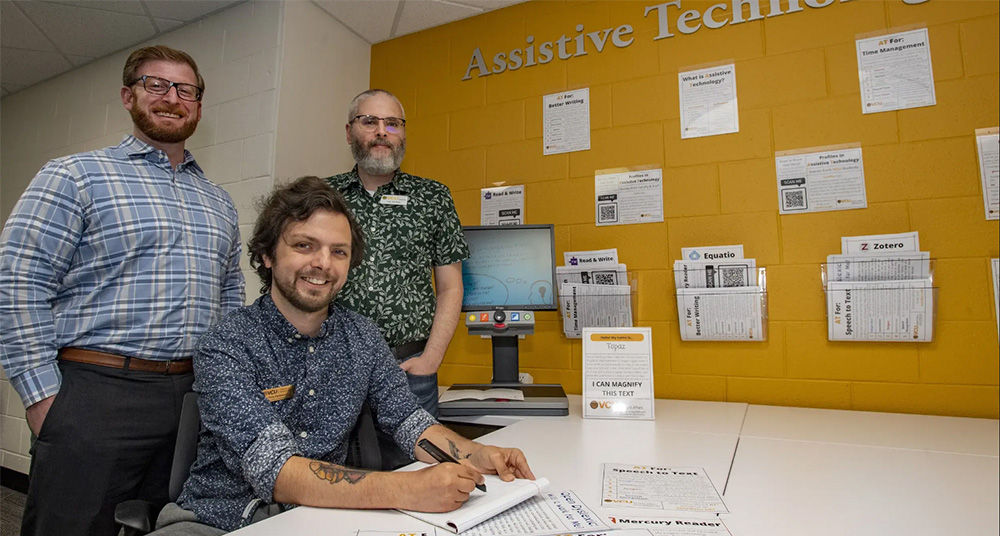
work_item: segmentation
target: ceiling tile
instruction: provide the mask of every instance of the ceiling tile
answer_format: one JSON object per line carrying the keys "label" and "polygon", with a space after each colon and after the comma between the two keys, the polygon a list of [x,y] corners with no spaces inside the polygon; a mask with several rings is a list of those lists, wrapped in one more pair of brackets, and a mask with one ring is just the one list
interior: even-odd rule
{"label": "ceiling tile", "polygon": [[78,7],[82,7],[129,14],[142,15],[146,15],[140,2],[132,0],[56,0],[54,1],[46,1],[43,3],[62,4]]}
{"label": "ceiling tile", "polygon": [[27,86],[40,82],[72,67],[60,53],[24,50],[6,49],[0,59],[0,70],[3,74],[3,81],[5,85],[12,84]]}
{"label": "ceiling tile", "polygon": [[365,1],[355,0],[313,0],[315,4],[319,6],[339,21],[370,43],[376,43],[390,39],[392,26],[399,4],[399,0],[369,0]]}
{"label": "ceiling tile", "polygon": [[420,1],[409,0],[404,2],[401,16],[393,38],[473,16],[483,13],[482,9],[443,2],[426,0]]}
{"label": "ceiling tile", "polygon": [[60,50],[77,55],[99,57],[122,49],[153,36],[155,31],[148,17],[79,7],[67,5],[33,2],[18,2],[18,6],[22,8],[27,16],[51,39]]}
{"label": "ceiling tile", "polygon": [[451,3],[465,5],[480,8],[486,10],[494,10],[499,9],[527,1],[528,0],[447,0]]}
{"label": "ceiling tile", "polygon": [[94,57],[86,56],[80,56],[68,54],[63,55],[75,66],[80,66],[89,63],[95,59]]}
{"label": "ceiling tile", "polygon": [[187,22],[197,19],[209,14],[242,2],[243,0],[186,0],[182,1],[174,0],[145,0],[145,4],[153,17]]}
{"label": "ceiling tile", "polygon": [[157,27],[161,33],[165,33],[183,25],[187,22],[177,20],[163,19],[158,18],[154,19]]}
{"label": "ceiling tile", "polygon": [[0,43],[2,47],[13,47],[21,49],[48,51],[55,51],[55,47],[51,43],[24,15],[18,7],[9,1],[3,1],[0,7]]}

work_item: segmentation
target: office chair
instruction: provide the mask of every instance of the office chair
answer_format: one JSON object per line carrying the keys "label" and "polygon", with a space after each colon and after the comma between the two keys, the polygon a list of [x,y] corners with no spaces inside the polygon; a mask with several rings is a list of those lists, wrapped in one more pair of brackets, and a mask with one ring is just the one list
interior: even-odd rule
{"label": "office chair", "polygon": [[[188,392],[183,399],[168,488],[169,501],[174,502],[180,494],[189,475],[191,467],[196,457],[198,438],[201,426],[197,392]],[[344,464],[351,467],[373,470],[382,470],[382,456],[380,452],[371,410],[367,402],[363,406],[357,422],[348,439],[348,453]],[[159,512],[154,510],[152,502],[136,499],[121,502],[116,506],[115,520],[123,529],[122,536],[143,536],[153,530]]]}

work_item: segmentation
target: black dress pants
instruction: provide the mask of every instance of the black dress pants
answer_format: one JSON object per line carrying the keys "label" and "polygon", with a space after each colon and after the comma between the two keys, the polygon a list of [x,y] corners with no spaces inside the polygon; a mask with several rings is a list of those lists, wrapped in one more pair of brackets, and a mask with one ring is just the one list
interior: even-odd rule
{"label": "black dress pants", "polygon": [[21,536],[116,536],[119,530],[114,521],[114,509],[119,502],[136,498],[151,501],[157,509],[168,502],[168,483],[183,394],[191,390],[194,373],[175,374],[129,371],[74,362],[59,361],[63,382],[32,448],[28,493],[22,526]]}

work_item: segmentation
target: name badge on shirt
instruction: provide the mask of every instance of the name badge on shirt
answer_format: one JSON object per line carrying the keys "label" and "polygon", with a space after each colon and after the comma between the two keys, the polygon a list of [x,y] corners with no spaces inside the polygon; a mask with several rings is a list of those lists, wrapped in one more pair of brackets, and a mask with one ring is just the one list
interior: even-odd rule
{"label": "name badge on shirt", "polygon": [[290,399],[294,394],[295,389],[293,385],[283,386],[261,390],[267,399],[271,402]]}
{"label": "name badge on shirt", "polygon": [[408,196],[402,195],[383,195],[380,199],[379,203],[385,205],[395,205],[406,206],[408,203]]}

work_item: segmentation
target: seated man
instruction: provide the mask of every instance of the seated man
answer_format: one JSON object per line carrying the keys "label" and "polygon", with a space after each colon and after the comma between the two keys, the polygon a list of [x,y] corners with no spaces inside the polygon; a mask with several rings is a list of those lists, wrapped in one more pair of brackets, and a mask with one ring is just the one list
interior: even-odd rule
{"label": "seated man", "polygon": [[[341,195],[316,177],[304,177],[276,190],[265,202],[248,245],[252,264],[262,281],[262,296],[251,305],[233,312],[202,337],[193,360],[203,428],[196,460],[180,498],[161,512],[155,534],[223,535],[287,505],[350,508],[397,508],[435,512],[451,511],[462,505],[484,473],[498,474],[502,479],[534,478],[522,452],[468,441],[438,423],[414,401],[405,377],[375,325],[360,315],[332,304],[350,269],[362,261],[364,240]],[[424,437],[463,463],[434,465],[415,472],[371,472],[344,467],[348,437],[366,400],[372,408],[377,428],[391,436],[404,451],[427,463],[434,459],[414,445]]]}

